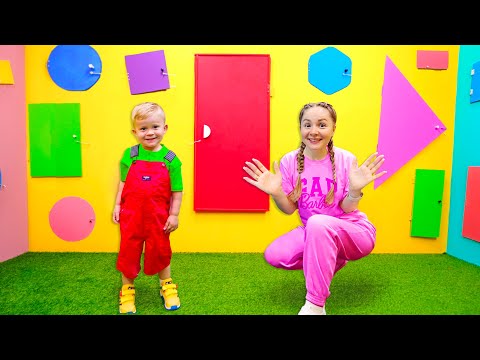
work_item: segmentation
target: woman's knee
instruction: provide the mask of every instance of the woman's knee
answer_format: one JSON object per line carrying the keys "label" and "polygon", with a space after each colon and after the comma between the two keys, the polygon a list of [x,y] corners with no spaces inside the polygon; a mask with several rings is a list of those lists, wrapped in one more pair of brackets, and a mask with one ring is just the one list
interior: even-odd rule
{"label": "woman's knee", "polygon": [[329,227],[329,222],[331,218],[329,216],[321,214],[317,214],[310,217],[307,221],[306,226],[306,230],[309,231],[313,230],[317,231],[321,231],[323,229],[328,229]]}
{"label": "woman's knee", "polygon": [[266,249],[264,252],[264,258],[266,261],[266,262],[275,267],[279,267],[280,261],[277,251],[276,251],[269,246]]}

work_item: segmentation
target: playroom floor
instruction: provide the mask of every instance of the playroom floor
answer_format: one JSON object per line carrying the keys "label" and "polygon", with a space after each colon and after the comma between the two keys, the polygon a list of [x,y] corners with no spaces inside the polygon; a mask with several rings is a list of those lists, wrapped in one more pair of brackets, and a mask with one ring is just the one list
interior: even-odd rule
{"label": "playroom floor", "polygon": [[[327,315],[480,315],[480,301],[477,293],[480,288],[480,267],[445,254],[372,254],[364,258],[347,264],[334,278],[331,285],[331,294],[326,305]],[[166,311],[159,295],[159,282],[155,276],[146,276],[141,272],[135,283],[137,313],[133,316],[144,315],[296,315],[305,300],[305,285],[302,271],[288,271],[274,268],[266,263],[262,253],[174,253],[172,261],[172,278],[177,285],[182,307],[174,311]],[[0,315],[118,315],[118,294],[121,284],[120,276],[115,267],[116,253],[46,253],[30,252],[0,263],[0,277],[2,281],[2,294],[0,298]]]}

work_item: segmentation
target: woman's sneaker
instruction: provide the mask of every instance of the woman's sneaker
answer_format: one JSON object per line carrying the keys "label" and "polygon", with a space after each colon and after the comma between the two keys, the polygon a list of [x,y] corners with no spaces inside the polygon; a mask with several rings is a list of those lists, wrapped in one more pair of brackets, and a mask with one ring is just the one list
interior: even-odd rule
{"label": "woman's sneaker", "polygon": [[135,286],[131,284],[126,284],[122,286],[119,296],[119,301],[120,305],[119,306],[119,310],[121,314],[132,314],[136,313],[135,300]]}
{"label": "woman's sneaker", "polygon": [[314,304],[306,300],[305,304],[303,305],[298,314],[299,315],[326,315],[325,307],[322,307]]}
{"label": "woman's sneaker", "polygon": [[171,277],[162,281],[161,284],[160,295],[164,303],[165,309],[170,310],[177,310],[180,306],[180,300],[178,296],[177,285],[173,283]]}

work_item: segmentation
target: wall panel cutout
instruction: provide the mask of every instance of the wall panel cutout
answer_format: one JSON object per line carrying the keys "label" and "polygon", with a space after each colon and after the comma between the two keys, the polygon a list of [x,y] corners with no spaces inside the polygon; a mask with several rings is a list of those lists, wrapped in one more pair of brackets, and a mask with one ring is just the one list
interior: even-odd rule
{"label": "wall panel cutout", "polygon": [[421,50],[417,50],[417,69],[444,70],[448,69],[448,51],[437,51]]}
{"label": "wall panel cutout", "polygon": [[308,77],[309,83],[328,95],[332,94],[345,88],[351,83],[352,71],[352,61],[348,56],[337,49],[333,47],[328,47],[310,56],[308,64]]}
{"label": "wall panel cutout", "polygon": [[125,61],[130,90],[131,95],[166,90],[170,88],[170,84],[165,55],[163,50],[149,52],[129,55],[125,56]]}
{"label": "wall panel cutout", "polygon": [[9,61],[7,60],[0,60],[0,84],[11,85],[15,84],[14,83],[14,79],[12,69]]}
{"label": "wall panel cutout", "polygon": [[413,210],[410,236],[434,238],[439,237],[444,186],[445,170],[416,169],[413,205]]}
{"label": "wall panel cutout", "polygon": [[480,242],[480,166],[470,166],[468,169],[465,201],[463,223],[462,236]]}
{"label": "wall panel cutout", "polygon": [[64,240],[73,242],[82,240],[89,236],[93,230],[95,225],[95,213],[91,205],[85,200],[81,198],[72,196],[70,197],[65,197],[56,202],[50,211],[49,216],[49,221],[52,231],[60,238]]}
{"label": "wall panel cutout", "polygon": [[[382,99],[377,151],[388,159],[382,166],[382,170],[388,171],[384,176],[374,180],[374,190],[378,187],[445,131],[446,127],[391,60],[387,57],[385,62],[384,81],[382,89]],[[409,118],[409,122],[415,124],[415,131],[404,132],[405,120]]]}
{"label": "wall panel cutout", "polygon": [[476,102],[480,100],[480,61],[475,63],[474,63],[471,70],[471,78],[470,97],[470,103]]}
{"label": "wall panel cutout", "polygon": [[66,103],[62,104],[28,104],[29,131],[30,149],[30,168],[32,177],[67,177],[82,176],[82,171],[80,121],[80,104],[76,103]]}
{"label": "wall panel cutout", "polygon": [[[243,168],[245,161],[255,158],[261,161],[266,167],[270,168],[270,56],[258,54],[236,55],[195,54],[195,101],[194,148],[194,211],[264,212],[269,210],[269,196],[243,179],[245,175]],[[209,130],[205,138],[205,124]]]}
{"label": "wall panel cutout", "polygon": [[48,59],[47,66],[48,71],[51,78],[59,87],[69,91],[84,91],[89,89],[97,83],[101,75],[102,69],[102,62],[98,53],[90,45],[58,45],[52,51]]}

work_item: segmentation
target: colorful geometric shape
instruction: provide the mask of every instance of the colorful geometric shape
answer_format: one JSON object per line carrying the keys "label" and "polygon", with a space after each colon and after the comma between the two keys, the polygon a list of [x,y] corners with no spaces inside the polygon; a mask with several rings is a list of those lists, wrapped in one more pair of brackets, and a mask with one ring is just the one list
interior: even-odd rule
{"label": "colorful geometric shape", "polygon": [[169,89],[170,87],[169,79],[164,52],[162,49],[157,51],[149,52],[125,56],[126,67],[130,89],[132,95],[136,94],[152,92]]}
{"label": "colorful geometric shape", "polygon": [[14,84],[14,79],[12,71],[10,62],[7,60],[0,60],[0,84],[4,84],[9,85]]}
{"label": "colorful geometric shape", "polygon": [[339,50],[333,47],[328,47],[310,56],[308,66],[308,79],[309,83],[328,95],[332,94],[348,86],[351,81],[352,71],[351,73],[352,64],[351,59]]}
{"label": "colorful geometric shape", "polygon": [[480,214],[480,166],[469,166],[467,176],[466,195],[465,200],[463,222],[462,236],[478,242],[480,242],[480,228],[479,224]]}
{"label": "colorful geometric shape", "polygon": [[68,103],[60,104],[48,103],[46,104],[28,104],[29,135],[30,147],[30,169],[32,177],[47,177],[51,176],[56,177],[67,177],[82,176],[82,168],[80,120],[80,103]]}
{"label": "colorful geometric shape", "polygon": [[[243,165],[246,159],[256,158],[264,164],[270,164],[270,87],[271,59],[269,54],[195,54],[195,88],[194,161],[194,197],[193,206],[195,211],[220,212],[264,212],[269,210],[269,198],[267,194],[243,180]],[[230,177],[227,183],[219,177],[212,178],[211,174],[219,162],[223,164],[222,171]],[[237,124],[233,137],[231,130],[232,124]],[[213,192],[220,196],[212,196]],[[228,119],[224,116],[229,112]]]}
{"label": "colorful geometric shape", "polygon": [[47,64],[47,68],[50,76],[55,83],[60,87],[66,90],[73,91],[83,91],[89,89],[99,80],[102,69],[102,62],[97,52],[90,45],[59,45],[54,48],[50,54]]}
{"label": "colorful geometric shape", "polygon": [[480,62],[473,63],[473,67],[471,71],[471,78],[470,97],[470,103],[472,103],[480,100]]}
{"label": "colorful geometric shape", "polygon": [[87,237],[92,231],[95,225],[95,214],[93,209],[88,202],[78,197],[66,197],[56,202],[50,211],[49,216],[49,221],[52,231],[61,239],[72,242],[81,240]]}
{"label": "colorful geometric shape", "polygon": [[417,50],[417,69],[421,69],[444,70],[448,68],[448,51],[435,51],[421,50]]}
{"label": "colorful geometric shape", "polygon": [[410,235],[416,237],[437,238],[440,233],[440,229],[444,184],[445,170],[417,169],[415,179],[414,195],[412,216],[411,227],[411,231]]}
{"label": "colorful geometric shape", "polygon": [[445,126],[394,64],[387,55],[385,65],[379,131],[379,138],[377,148],[378,153],[385,155],[385,161],[381,168],[388,172],[374,181],[374,188],[378,187],[446,130]]}

